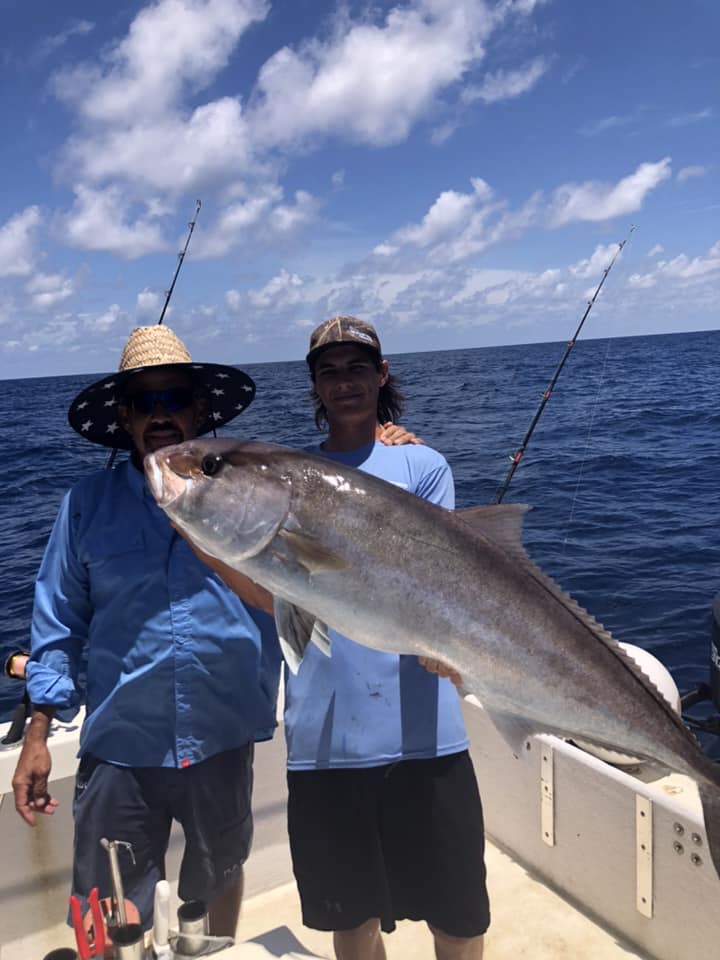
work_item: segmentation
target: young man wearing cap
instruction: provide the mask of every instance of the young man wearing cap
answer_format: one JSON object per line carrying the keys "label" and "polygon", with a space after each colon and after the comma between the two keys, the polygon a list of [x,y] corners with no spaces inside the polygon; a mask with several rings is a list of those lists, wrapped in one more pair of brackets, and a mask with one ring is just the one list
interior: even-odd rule
{"label": "young man wearing cap", "polygon": [[73,892],[83,898],[97,885],[102,898],[111,894],[109,860],[100,838],[131,843],[132,854],[119,853],[124,893],[137,908],[145,930],[151,925],[155,883],[166,875],[164,862],[173,818],[183,825],[185,844],[178,889],[181,899],[208,902],[212,933],[234,935],[242,890],[242,865],[248,854],[252,833],[251,801],[253,742],[273,736],[280,660],[273,622],[258,610],[247,608],[174,532],[146,485],[141,464],[145,453],[207,432],[238,415],[254,397],[254,382],[245,374],[231,366],[193,363],[183,343],[164,325],[134,329],[125,347],[118,373],[89,386],[75,399],[68,414],[71,425],[88,441],[131,451],[128,461],[80,480],[63,499],[37,578],[31,630],[31,656],[24,668],[33,711],[13,781],[16,809],[31,826],[37,813],[51,814],[58,804],[46,789],[51,760],[46,738],[54,714],[69,720],[81,704],[81,676],[86,655],[86,713],[80,734],[79,763],[73,808],[75,823]]}
{"label": "young man wearing cap", "polygon": [[[288,822],[293,864],[302,902],[304,922],[310,927],[333,931],[338,960],[383,960],[385,953],[380,931],[393,931],[397,919],[426,920],[433,934],[439,960],[479,960],[489,917],[485,878],[482,810],[457,693],[450,680],[433,675],[414,658],[373,651],[331,631],[332,657],[326,657],[311,643],[295,676],[287,674],[285,724],[288,752]],[[314,330],[307,359],[313,384],[317,425],[328,424],[327,438],[313,452],[372,473],[445,507],[455,506],[451,468],[440,454],[425,445],[385,446],[377,441],[381,423],[398,418],[403,402],[373,326],[352,317],[335,317]]]}

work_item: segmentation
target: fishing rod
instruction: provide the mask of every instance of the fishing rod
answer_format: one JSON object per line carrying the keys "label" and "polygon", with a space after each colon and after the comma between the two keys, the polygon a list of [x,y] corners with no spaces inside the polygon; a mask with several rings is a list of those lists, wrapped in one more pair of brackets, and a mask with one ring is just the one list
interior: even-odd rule
{"label": "fishing rod", "polygon": [[592,297],[588,302],[586,309],[572,339],[567,342],[565,350],[559,363],[545,391],[520,445],[515,453],[510,456],[511,464],[506,476],[497,493],[495,503],[500,504],[508,488],[514,474],[524,454],[533,432],[548,401],[563,368],[589,314],[617,258],[635,230],[635,225],[631,225],[628,235],[619,245],[609,264],[605,269],[601,279]]}
{"label": "fishing rod", "polygon": [[[175,287],[176,282],[187,252],[201,206],[201,201],[197,198],[194,217],[188,224],[189,228],[187,237],[183,248],[178,255],[178,263],[169,288],[166,292],[164,304],[158,321],[158,325],[162,324]],[[113,465],[117,455],[117,448],[113,448],[108,458],[106,465],[106,469],[110,469]]]}
{"label": "fishing rod", "polygon": [[201,202],[198,198],[196,202],[196,206],[194,218],[189,223],[189,232],[184,246],[182,250],[178,255],[178,263],[170,287],[167,291],[165,300],[158,323],[158,326],[162,324],[181,268],[192,236],[201,206]]}

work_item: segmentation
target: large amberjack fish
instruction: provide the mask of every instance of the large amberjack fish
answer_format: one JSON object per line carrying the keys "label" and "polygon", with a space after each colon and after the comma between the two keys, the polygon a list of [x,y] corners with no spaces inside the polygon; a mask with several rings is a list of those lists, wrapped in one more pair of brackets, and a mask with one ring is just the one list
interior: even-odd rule
{"label": "large amberjack fish", "polygon": [[644,673],[603,628],[527,556],[520,539],[524,506],[504,504],[450,512],[354,468],[281,446],[225,440],[196,440],[158,451],[146,458],[145,469],[157,502],[193,543],[268,589],[275,596],[274,611],[283,649],[291,668],[296,670],[308,641],[327,647],[327,625],[373,649],[438,658],[459,672],[468,691],[475,694],[517,754],[528,735],[549,732],[643,759],[661,770],[688,774],[698,784],[712,858],[720,876],[720,768],[704,756],[691,733]]}

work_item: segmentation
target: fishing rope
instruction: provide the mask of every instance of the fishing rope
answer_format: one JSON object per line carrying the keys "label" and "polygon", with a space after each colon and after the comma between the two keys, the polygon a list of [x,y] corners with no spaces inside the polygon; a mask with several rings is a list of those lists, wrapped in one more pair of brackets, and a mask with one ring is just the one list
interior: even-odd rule
{"label": "fishing rope", "polygon": [[571,504],[570,514],[567,521],[565,535],[562,545],[562,552],[564,554],[574,519],[575,507],[579,494],[580,487],[583,480],[584,467],[588,457],[588,452],[593,434],[593,430],[595,418],[605,377],[605,373],[610,349],[611,338],[607,338],[605,352],[598,381],[593,404],[581,462]]}

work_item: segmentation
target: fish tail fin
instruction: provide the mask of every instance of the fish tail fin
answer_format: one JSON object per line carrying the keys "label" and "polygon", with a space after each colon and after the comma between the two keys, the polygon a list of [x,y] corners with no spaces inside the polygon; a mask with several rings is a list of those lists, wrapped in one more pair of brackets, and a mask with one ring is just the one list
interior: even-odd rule
{"label": "fish tail fin", "polygon": [[705,828],[711,857],[718,877],[720,877],[720,764],[706,758],[703,767],[704,777],[697,782],[702,805]]}

